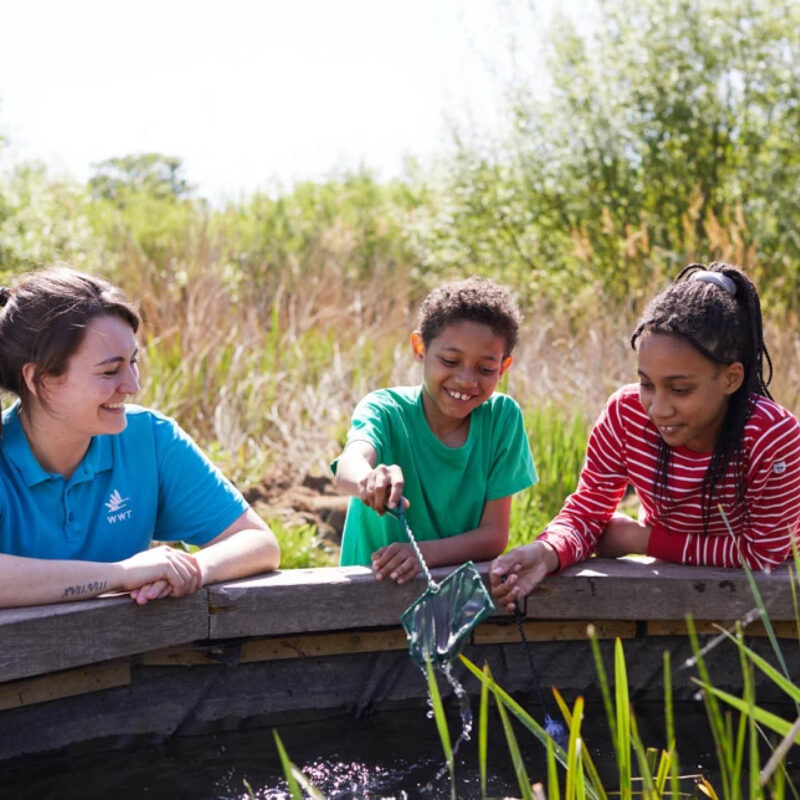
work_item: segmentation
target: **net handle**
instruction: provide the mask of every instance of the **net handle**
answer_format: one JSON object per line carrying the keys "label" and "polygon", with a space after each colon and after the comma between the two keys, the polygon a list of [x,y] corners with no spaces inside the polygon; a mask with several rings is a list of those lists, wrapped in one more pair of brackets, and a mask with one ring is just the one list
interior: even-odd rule
{"label": "net handle", "polygon": [[417,543],[404,513],[402,498],[395,509],[387,509],[387,513],[399,521],[405,533],[411,544],[424,575],[429,589],[438,591],[439,586],[433,579]]}

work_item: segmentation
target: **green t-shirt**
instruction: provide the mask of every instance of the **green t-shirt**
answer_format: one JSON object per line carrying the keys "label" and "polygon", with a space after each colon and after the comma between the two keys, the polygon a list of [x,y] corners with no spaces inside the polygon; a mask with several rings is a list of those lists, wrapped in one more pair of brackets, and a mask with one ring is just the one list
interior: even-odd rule
{"label": "green t-shirt", "polygon": [[[367,441],[376,449],[377,463],[400,465],[405,479],[404,495],[411,504],[405,515],[416,538],[421,541],[453,536],[478,527],[487,501],[507,497],[536,482],[537,477],[519,405],[507,395],[496,393],[472,412],[467,440],[462,447],[449,448],[433,434],[424,416],[420,386],[384,389],[369,393],[355,408],[347,441]],[[342,566],[370,565],[372,552],[392,542],[406,539],[400,523],[389,515],[380,516],[356,498],[351,498],[343,533],[340,562]],[[338,459],[330,465],[336,473]]]}

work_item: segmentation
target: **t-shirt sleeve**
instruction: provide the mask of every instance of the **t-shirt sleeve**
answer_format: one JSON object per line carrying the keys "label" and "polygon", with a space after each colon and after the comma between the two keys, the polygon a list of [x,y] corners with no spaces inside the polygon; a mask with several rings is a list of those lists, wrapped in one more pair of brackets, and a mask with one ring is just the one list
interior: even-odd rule
{"label": "t-shirt sleeve", "polygon": [[[359,441],[367,442],[375,448],[377,455],[377,463],[383,463],[383,444],[385,440],[386,428],[386,407],[380,392],[372,392],[363,398],[356,406],[351,417],[351,424],[347,437],[345,447],[352,442]],[[340,455],[330,465],[332,472],[336,474]]]}
{"label": "t-shirt sleeve", "polygon": [[182,541],[197,545],[206,544],[220,534],[244,512],[248,506],[242,495],[209,460],[189,436],[171,419],[158,415],[153,418],[153,427],[159,483],[159,492],[156,524],[153,538],[162,541]]}
{"label": "t-shirt sleeve", "polygon": [[493,500],[509,496],[536,483],[538,479],[527,435],[524,426],[523,416],[518,404],[511,398],[504,396],[493,429],[493,457],[488,477],[486,499]]}
{"label": "t-shirt sleeve", "polygon": [[561,569],[586,559],[594,550],[599,538],[623,496],[628,482],[628,474],[625,459],[619,392],[612,396],[590,433],[585,461],[581,471],[577,490],[567,498],[562,509],[538,538],[550,544],[557,552]]}

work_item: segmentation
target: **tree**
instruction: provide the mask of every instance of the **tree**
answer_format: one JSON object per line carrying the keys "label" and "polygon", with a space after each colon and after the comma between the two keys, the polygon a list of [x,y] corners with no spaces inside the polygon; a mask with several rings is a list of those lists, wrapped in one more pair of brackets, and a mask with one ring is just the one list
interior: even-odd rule
{"label": "tree", "polygon": [[147,153],[109,159],[93,166],[96,172],[89,182],[89,188],[95,198],[104,198],[122,204],[128,200],[131,194],[142,193],[158,199],[185,199],[195,190],[183,177],[183,167],[180,159],[156,153]]}
{"label": "tree", "polygon": [[795,145],[800,135],[800,3],[775,0],[609,0],[601,2],[598,23],[590,37],[580,37],[569,19],[559,18],[550,33],[550,93],[541,100],[524,81],[510,84],[506,133],[491,151],[460,142],[458,156],[443,185],[444,212],[425,220],[420,251],[430,266],[442,271],[456,259],[498,262],[525,277],[531,291],[572,296],[577,286],[597,285],[617,299],[652,291],[652,282],[690,259],[727,257],[759,272],[760,282],[778,289],[785,301],[796,303],[800,285],[796,270],[787,270],[800,256],[796,224],[800,207],[800,153]]}

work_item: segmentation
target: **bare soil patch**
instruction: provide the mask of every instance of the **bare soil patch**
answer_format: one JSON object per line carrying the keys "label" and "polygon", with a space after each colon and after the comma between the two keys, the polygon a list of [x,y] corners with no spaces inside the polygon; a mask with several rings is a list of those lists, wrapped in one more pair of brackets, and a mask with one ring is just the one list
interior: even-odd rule
{"label": "bare soil patch", "polygon": [[276,469],[269,471],[259,483],[243,491],[244,497],[263,518],[280,518],[285,525],[295,527],[307,524],[316,526],[321,537],[333,543],[340,544],[349,497],[336,494],[331,477],[305,475],[298,479],[296,475]]}

